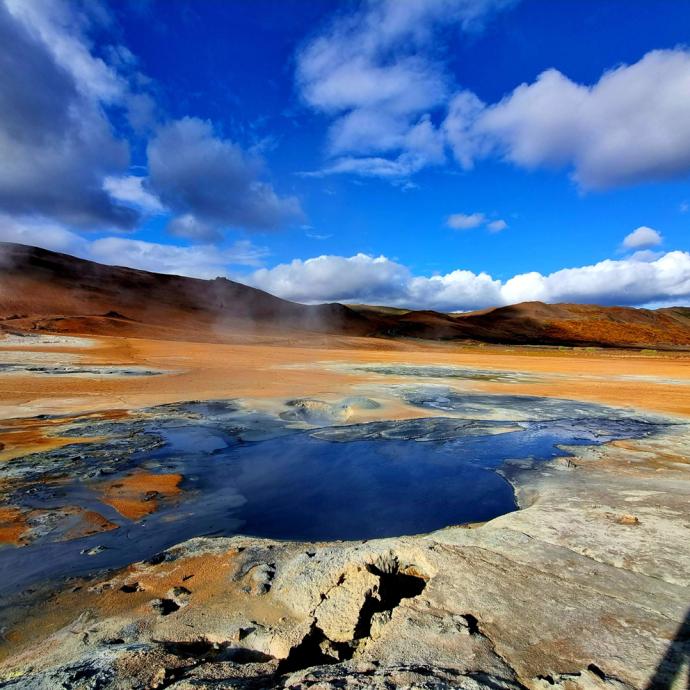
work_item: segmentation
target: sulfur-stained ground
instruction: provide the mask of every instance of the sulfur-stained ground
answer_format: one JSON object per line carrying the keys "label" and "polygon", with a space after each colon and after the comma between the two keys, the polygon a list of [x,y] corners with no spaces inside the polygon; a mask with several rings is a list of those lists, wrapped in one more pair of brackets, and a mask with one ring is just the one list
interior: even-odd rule
{"label": "sulfur-stained ground", "polygon": [[[177,471],[126,466],[127,450],[140,443],[153,452],[161,442],[141,429],[151,407],[197,400],[239,400],[247,434],[326,427],[328,434],[379,434],[384,422],[420,418],[507,426],[531,419],[556,419],[583,404],[614,406],[623,419],[654,425],[650,433],[621,432],[616,441],[563,448],[563,456],[539,463],[526,460],[505,464],[500,470],[514,488],[520,509],[481,524],[448,527],[425,535],[344,542],[280,541],[243,536],[199,537],[114,567],[62,578],[38,577],[30,587],[3,595],[0,682],[16,688],[267,688],[271,687],[606,688],[684,687],[690,656],[690,433],[690,358],[686,355],[605,351],[486,347],[321,337],[306,343],[298,338],[239,337],[232,345],[103,338],[83,340],[51,336],[0,341],[1,361],[88,368],[90,374],[0,371],[0,457],[4,463],[0,509],[0,549],[17,557],[42,543],[88,545],[81,557],[99,564],[97,544],[125,529],[137,540],[136,524],[183,513],[187,492]],[[88,488],[89,502],[60,505],[59,495],[82,499],[74,484]],[[52,494],[17,500],[36,485]],[[218,410],[195,408],[201,421]],[[136,368],[164,373],[134,377]],[[436,392],[411,398],[408,389]],[[113,424],[132,435],[112,436]],[[81,477],[87,459],[93,476]]]}

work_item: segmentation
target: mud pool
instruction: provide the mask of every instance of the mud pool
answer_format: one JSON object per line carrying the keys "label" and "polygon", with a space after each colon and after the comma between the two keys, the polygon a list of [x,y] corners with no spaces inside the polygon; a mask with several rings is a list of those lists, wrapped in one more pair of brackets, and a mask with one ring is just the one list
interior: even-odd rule
{"label": "mud pool", "polygon": [[[87,574],[151,558],[172,545],[195,536],[246,534],[252,536],[309,541],[364,539],[422,533],[457,524],[485,521],[517,509],[509,477],[511,468],[523,469],[568,453],[562,446],[605,443],[610,440],[648,436],[662,429],[668,422],[602,406],[523,396],[461,394],[438,387],[404,390],[406,404],[444,415],[407,420],[312,427],[284,416],[255,412],[236,400],[166,405],[135,412],[125,420],[67,422],[59,434],[76,437],[103,437],[102,441],[65,447],[12,460],[0,468],[0,479],[5,486],[4,505],[27,514],[28,535],[23,546],[0,546],[0,597],[48,581]],[[145,491],[137,500],[156,501],[156,508],[140,519],[128,519],[105,500],[102,487],[137,473],[180,475],[179,492],[172,497]],[[80,538],[70,538],[65,509],[76,509],[100,515],[112,527]]]}
{"label": "mud pool", "polygon": [[508,383],[524,383],[537,381],[538,377],[522,372],[435,365],[407,365],[403,364],[391,365],[383,365],[372,364],[344,367],[337,367],[354,372],[361,372],[377,374],[385,376],[423,378],[436,379],[457,379],[469,381]]}

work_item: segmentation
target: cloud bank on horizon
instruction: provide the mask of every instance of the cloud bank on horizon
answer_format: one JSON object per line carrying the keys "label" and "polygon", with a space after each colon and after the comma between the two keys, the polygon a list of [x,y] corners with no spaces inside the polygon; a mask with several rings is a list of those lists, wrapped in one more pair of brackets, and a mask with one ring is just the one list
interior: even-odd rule
{"label": "cloud bank on horizon", "polygon": [[[463,311],[526,301],[569,302],[632,305],[678,305],[690,297],[690,253],[679,251],[656,254],[641,249],[625,259],[603,261],[592,265],[562,269],[546,275],[536,272],[523,273],[502,281],[484,272],[478,274],[468,270],[455,270],[444,275],[416,276],[405,266],[384,256],[373,257],[362,253],[349,257],[324,255],[243,273],[226,271],[227,265],[260,266],[267,252],[247,241],[239,241],[222,250],[210,244],[185,247],[153,243],[122,237],[107,237],[90,241],[57,225],[40,223],[31,226],[0,217],[3,240],[28,244],[42,244],[48,248],[100,262],[128,266],[150,271],[179,274],[208,279],[224,275],[290,300],[307,303],[332,302],[379,304],[407,308]],[[631,247],[648,247],[662,240],[652,228],[640,227],[626,238]]]}
{"label": "cloud bank on horizon", "polygon": [[[587,83],[551,66],[490,98],[463,84],[466,69],[458,71],[451,54],[460,44],[476,42],[522,3],[518,0],[368,0],[339,7],[288,42],[295,74],[282,73],[291,93],[283,116],[295,128],[321,127],[305,160],[276,156],[282,175],[271,169],[271,150],[290,138],[290,128],[268,133],[259,141],[230,126],[242,108],[219,119],[190,106],[184,96],[174,108],[165,97],[160,75],[151,78],[124,39],[122,9],[100,2],[53,0],[0,0],[0,240],[33,244],[103,262],[207,278],[226,274],[286,298],[307,302],[331,301],[364,302],[455,311],[528,300],[592,302],[635,305],[677,303],[690,301],[690,254],[642,217],[622,230],[609,251],[624,255],[574,265],[566,254],[559,259],[562,270],[515,270],[508,264],[467,271],[460,261],[443,271],[418,268],[413,252],[404,260],[395,259],[401,229],[389,229],[372,245],[309,256],[311,244],[281,245],[280,232],[344,246],[338,217],[359,185],[381,180],[402,195],[417,195],[420,222],[428,226],[417,242],[449,230],[473,243],[500,242],[530,219],[484,203],[469,203],[461,193],[439,201],[416,180],[428,172],[463,181],[490,165],[537,180],[540,173],[566,177],[576,203],[632,186],[685,182],[690,178],[690,49],[677,43],[648,50],[635,60],[609,64]],[[312,227],[311,214],[325,214],[308,186],[343,178],[351,181],[326,227]],[[557,242],[558,228],[544,229],[544,242]],[[434,248],[448,265],[454,251]],[[687,200],[674,202],[679,215],[687,211]],[[374,207],[378,192],[372,189],[368,200]],[[486,261],[501,253],[488,249]]]}
{"label": "cloud bank on horizon", "polygon": [[298,260],[269,269],[258,269],[246,278],[246,282],[289,299],[302,302],[336,301],[444,311],[463,311],[527,301],[593,303],[627,305],[650,304],[675,304],[690,295],[690,253],[673,250],[657,258],[637,254],[622,260],[605,260],[593,265],[564,269],[545,275],[535,272],[516,275],[505,281],[494,279],[490,274],[459,270],[443,275],[415,276],[404,266],[383,256],[376,257],[360,254],[351,257],[321,256],[304,261]]}

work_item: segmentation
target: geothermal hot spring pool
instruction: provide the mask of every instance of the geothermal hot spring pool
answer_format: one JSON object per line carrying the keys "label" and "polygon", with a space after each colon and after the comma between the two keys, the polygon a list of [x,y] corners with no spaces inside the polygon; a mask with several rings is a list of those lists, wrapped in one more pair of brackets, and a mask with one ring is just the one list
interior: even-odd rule
{"label": "geothermal hot spring pool", "polygon": [[[43,581],[79,575],[153,558],[166,548],[191,537],[235,534],[303,541],[364,539],[423,533],[455,524],[485,521],[517,509],[513,489],[505,473],[517,464],[525,468],[567,453],[561,446],[603,443],[615,439],[636,438],[656,433],[665,423],[604,406],[525,396],[467,395],[437,389],[406,392],[406,404],[438,416],[350,425],[314,424],[325,420],[304,418],[313,428],[295,426],[294,411],[279,417],[250,411],[234,401],[166,405],[141,411],[125,421],[81,422],[66,432],[76,437],[103,437],[102,441],[65,447],[8,462],[0,471],[0,478],[13,488],[9,503],[38,516],[33,539],[25,546],[0,548],[0,595],[19,590]],[[161,501],[156,511],[135,521],[127,519],[104,501],[101,485],[138,472],[181,474],[180,495]],[[72,539],[59,519],[50,519],[51,512],[74,506],[99,513],[118,528]]]}

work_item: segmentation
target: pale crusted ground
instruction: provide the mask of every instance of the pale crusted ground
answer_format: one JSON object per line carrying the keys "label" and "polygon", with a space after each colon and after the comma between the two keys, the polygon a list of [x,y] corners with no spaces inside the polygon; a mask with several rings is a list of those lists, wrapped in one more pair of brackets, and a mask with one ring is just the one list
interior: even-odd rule
{"label": "pale crusted ground", "polygon": [[[522,509],[472,529],[453,527],[425,536],[350,543],[298,544],[243,538],[196,539],[171,549],[160,562],[135,564],[113,575],[71,584],[6,628],[0,679],[21,688],[255,688],[282,687],[645,688],[653,678],[656,687],[683,687],[683,666],[690,657],[690,460],[690,436],[682,424],[649,439],[573,449],[576,457],[533,468],[508,467]],[[423,415],[386,393],[383,384],[410,383],[409,379],[347,371],[332,364],[388,363],[448,365],[532,373],[535,379],[501,382],[442,380],[464,390],[524,393],[628,405],[683,417],[690,415],[690,360],[683,356],[458,347],[331,338],[306,349],[278,338],[272,343],[219,345],[104,339],[86,348],[48,343],[40,351],[81,355],[86,362],[170,369],[179,373],[142,379],[94,379],[0,376],[4,418],[46,413],[122,409],[178,400],[240,397],[270,411],[289,398],[308,397],[329,401],[364,392],[383,404],[379,410],[359,410],[346,422]],[[7,458],[57,440],[45,437],[47,420],[8,422],[0,438]]]}

